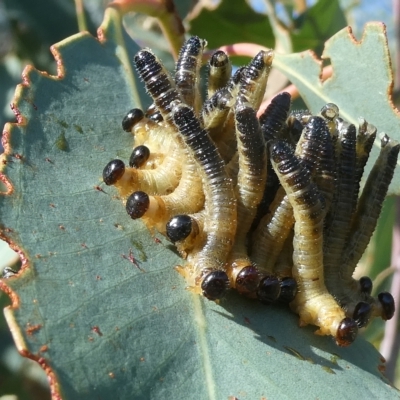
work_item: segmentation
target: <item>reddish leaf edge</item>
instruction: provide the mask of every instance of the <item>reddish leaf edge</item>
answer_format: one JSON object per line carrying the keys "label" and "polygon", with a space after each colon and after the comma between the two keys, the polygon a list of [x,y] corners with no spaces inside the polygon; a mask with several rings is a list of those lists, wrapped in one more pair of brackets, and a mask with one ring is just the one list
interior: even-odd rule
{"label": "reddish leaf edge", "polygon": [[[22,97],[22,92],[30,86],[29,74],[34,71],[49,79],[60,81],[65,78],[65,70],[62,58],[57,48],[61,45],[78,39],[89,34],[85,33],[78,33],[52,46],[50,50],[56,62],[57,68],[57,75],[51,75],[44,71],[39,71],[29,65],[24,70],[22,74],[22,83],[17,86],[12,103],[10,105],[16,119],[17,123],[7,123],[3,131],[2,144],[4,148],[4,152],[0,157],[0,181],[6,186],[6,192],[0,192],[0,195],[12,196],[14,192],[14,188],[12,183],[4,172],[8,163],[13,159],[20,159],[24,155],[14,154],[9,143],[12,128],[26,126],[27,120],[22,114],[17,106],[21,100],[30,101],[30,100]],[[61,392],[57,377],[55,373],[52,369],[48,360],[39,353],[47,351],[43,349],[37,354],[33,354],[28,351],[19,327],[14,320],[12,312],[20,306],[20,300],[18,295],[7,285],[5,281],[0,279],[0,289],[9,295],[13,305],[7,307],[4,311],[5,316],[19,353],[23,356],[38,362],[48,377],[52,399],[62,399]],[[8,243],[12,249],[18,253],[22,263],[19,273],[20,274],[31,266],[29,260],[25,255],[22,245],[12,240],[7,234],[11,229],[0,225],[0,238]],[[251,51],[249,46],[257,46],[257,52],[263,47],[251,44],[238,44],[221,48],[228,53],[239,55],[249,55],[253,54],[255,47]],[[329,76],[324,76],[322,67],[323,59],[319,59],[315,53],[311,51],[307,51],[299,54],[304,54],[308,53],[313,58],[319,66],[321,72],[319,78],[322,84]],[[106,30],[102,29],[103,23],[98,31],[96,39],[103,45],[107,42]],[[362,38],[358,41],[353,34],[350,26],[346,28],[352,41],[358,45],[362,43],[366,31],[365,27]],[[388,100],[394,110],[397,110],[392,101],[393,79],[387,93]],[[382,23],[369,23],[381,26],[386,38],[386,26]],[[240,50],[239,45],[246,45],[247,51]],[[35,104],[31,102],[32,107],[36,108]],[[249,54],[240,54],[243,51]]]}
{"label": "reddish leaf edge", "polygon": [[[66,73],[61,54],[58,48],[87,36],[93,36],[86,32],[80,32],[65,39],[51,46],[50,50],[56,62],[57,74],[52,75],[45,71],[38,70],[31,65],[27,65],[24,69],[21,76],[22,82],[16,87],[13,99],[10,106],[15,116],[16,122],[5,124],[1,140],[4,151],[0,156],[0,182],[5,186],[5,191],[0,191],[0,196],[12,196],[16,190],[7,175],[7,164],[16,160],[23,160],[23,155],[14,153],[10,142],[12,129],[18,127],[25,127],[29,120],[23,115],[17,105],[22,101],[26,101],[35,109],[37,108],[33,101],[23,96],[24,92],[31,87],[31,81],[29,77],[32,72],[36,72],[45,78],[57,81],[62,81],[65,77]],[[28,349],[20,328],[14,318],[13,312],[20,307],[20,298],[16,292],[9,286],[4,279],[0,279],[0,290],[6,293],[9,297],[11,301],[11,305],[4,308],[3,312],[17,349],[21,356],[25,357],[37,362],[47,375],[52,400],[63,400],[62,393],[58,378],[51,366],[51,362],[42,355],[47,351],[46,346],[42,346],[37,354],[31,353]],[[22,243],[19,243],[11,238],[7,233],[14,232],[12,228],[3,226],[0,221],[0,239],[8,243],[11,249],[17,253],[21,261],[21,267],[15,278],[17,278],[31,268],[30,258],[26,256]],[[108,22],[118,23],[121,17],[116,11],[109,8],[106,11],[103,22],[97,32],[97,37],[94,37],[103,47],[108,41],[106,26]],[[32,326],[28,329],[37,330],[40,326]]]}

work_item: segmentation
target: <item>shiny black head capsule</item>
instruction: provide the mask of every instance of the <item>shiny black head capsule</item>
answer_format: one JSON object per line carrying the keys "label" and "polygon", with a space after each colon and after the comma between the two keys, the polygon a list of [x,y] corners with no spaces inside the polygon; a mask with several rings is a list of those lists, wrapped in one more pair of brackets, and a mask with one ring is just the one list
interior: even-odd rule
{"label": "shiny black head capsule", "polygon": [[356,306],[353,314],[353,318],[356,322],[359,328],[361,328],[367,325],[371,317],[372,310],[371,305],[365,302],[359,302]]}
{"label": "shiny black head capsule", "polygon": [[103,180],[106,185],[112,185],[116,183],[123,175],[125,171],[125,165],[123,161],[118,159],[117,159],[110,161],[105,167],[103,171]]}
{"label": "shiny black head capsule", "polygon": [[260,275],[259,277],[259,272],[256,267],[250,265],[243,268],[239,273],[236,278],[235,287],[238,292],[242,294],[250,294],[255,292],[259,283]]}
{"label": "shiny black head capsule", "polygon": [[260,282],[257,292],[257,297],[261,302],[265,304],[269,304],[277,301],[280,295],[281,291],[281,287],[278,278],[271,276],[265,276]]}
{"label": "shiny black head capsule", "polygon": [[191,232],[192,228],[192,220],[190,216],[186,215],[177,215],[172,218],[166,225],[166,233],[169,239],[174,243],[183,240],[188,237]]}
{"label": "shiny black head capsule", "polygon": [[145,192],[139,191],[135,191],[137,192],[132,193],[127,200],[126,205],[126,210],[129,216],[133,219],[141,218],[149,208],[150,202],[149,196]]}
{"label": "shiny black head capsule", "polygon": [[229,59],[226,53],[220,50],[219,50],[215,52],[214,52],[209,61],[210,66],[216,67],[219,68],[226,66],[229,62]]}
{"label": "shiny black head capsule", "polygon": [[133,108],[135,109],[131,109],[123,119],[122,122],[122,126],[123,130],[127,132],[131,132],[131,131],[135,124],[136,124],[144,118],[144,114],[142,110],[137,108]]}
{"label": "shiny black head capsule", "polygon": [[373,284],[371,279],[367,276],[362,276],[359,281],[360,287],[361,292],[367,295],[371,295],[371,293],[373,288]]}
{"label": "shiny black head capsule", "polygon": [[223,297],[223,296],[229,287],[229,280],[227,274],[223,271],[214,271],[207,274],[203,280],[201,286],[203,296],[210,300],[217,300]]}
{"label": "shiny black head capsule", "polygon": [[381,304],[383,311],[382,319],[385,320],[389,320],[393,317],[395,310],[395,303],[393,297],[390,293],[386,292],[382,292],[378,294],[378,299]]}
{"label": "shiny black head capsule", "polygon": [[348,346],[353,343],[357,336],[358,331],[358,327],[356,322],[353,318],[345,317],[341,322],[338,328],[336,335],[336,342],[338,346],[344,347]]}
{"label": "shiny black head capsule", "polygon": [[153,104],[149,106],[149,107],[146,111],[145,116],[153,121],[158,123],[164,120],[160,112],[156,107],[154,103]]}
{"label": "shiny black head capsule", "polygon": [[163,121],[163,117],[161,113],[158,111],[156,112],[149,117],[151,120],[157,123],[159,123]]}
{"label": "shiny black head capsule", "polygon": [[294,300],[295,297],[297,293],[297,284],[296,279],[288,277],[284,277],[280,282],[280,287],[281,289],[278,301],[284,303],[289,303]]}
{"label": "shiny black head capsule", "polygon": [[138,168],[142,166],[148,159],[150,155],[150,151],[148,147],[144,145],[141,145],[134,148],[130,157],[129,162],[129,166],[131,167]]}

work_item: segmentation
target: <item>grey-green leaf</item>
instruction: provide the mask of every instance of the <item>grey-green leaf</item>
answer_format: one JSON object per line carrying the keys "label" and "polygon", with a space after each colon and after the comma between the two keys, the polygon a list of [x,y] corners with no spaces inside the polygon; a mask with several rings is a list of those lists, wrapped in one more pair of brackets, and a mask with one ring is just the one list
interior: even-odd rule
{"label": "grey-green leaf", "polygon": [[[185,283],[172,267],[183,262],[165,239],[156,240],[143,224],[129,219],[115,190],[102,184],[101,177],[103,166],[113,158],[128,159],[133,138],[121,128],[121,119],[129,109],[147,101],[127,63],[138,48],[119,30],[118,17],[109,9],[99,41],[86,34],[75,35],[55,46],[57,60],[64,75],[58,78],[50,77],[31,68],[26,71],[26,83],[18,87],[15,102],[20,118],[21,125],[6,125],[7,143],[3,171],[13,192],[0,197],[0,224],[3,235],[23,252],[23,269],[19,276],[0,282],[0,287],[12,295],[13,307],[5,310],[5,314],[20,352],[39,361],[49,374],[54,398],[75,399],[227,399],[230,395],[242,399],[310,399],[399,398],[398,393],[382,378],[382,359],[372,346],[360,338],[349,348],[338,348],[329,337],[320,337],[313,334],[313,327],[299,328],[296,316],[284,307],[267,307],[232,293],[218,304],[208,301],[185,290]],[[64,138],[62,147],[57,145],[60,135]]]}
{"label": "grey-green leaf", "polygon": [[[386,133],[393,139],[400,141],[399,123],[400,119],[399,113],[392,102],[393,77],[385,27],[383,23],[370,23],[365,26],[363,36],[359,42],[352,36],[350,27],[341,30],[326,42],[322,58],[329,60],[333,71],[332,76],[322,83],[320,77],[322,64],[313,53],[308,52],[286,55],[276,55],[274,65],[280,70],[295,84],[310,110],[314,113],[318,113],[323,105],[330,102],[337,104],[340,110],[340,116],[346,120],[358,126],[358,118],[363,117],[370,123],[376,126],[379,134]],[[400,194],[400,171],[398,167],[388,193],[395,194]],[[375,160],[380,149],[380,140],[377,139],[371,154],[371,160]],[[364,177],[368,174],[372,166],[370,161],[366,168]]]}

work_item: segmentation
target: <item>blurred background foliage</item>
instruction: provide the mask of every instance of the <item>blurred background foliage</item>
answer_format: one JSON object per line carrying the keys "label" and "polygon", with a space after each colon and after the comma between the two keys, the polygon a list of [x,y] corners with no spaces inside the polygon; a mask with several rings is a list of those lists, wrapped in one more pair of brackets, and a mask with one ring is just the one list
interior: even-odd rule
{"label": "blurred background foliage", "polygon": [[[398,2],[389,0],[374,2],[366,0],[253,0],[249,1],[235,0],[234,5],[228,0],[216,1],[174,0],[188,34],[206,38],[210,48],[241,42],[251,42],[274,48],[282,52],[297,52],[312,48],[320,56],[326,40],[345,26],[351,25],[357,38],[361,37],[364,24],[368,21],[377,20],[386,23],[394,69],[397,59]],[[16,85],[21,82],[21,75],[25,65],[32,64],[38,69],[56,75],[56,64],[49,50],[51,45],[84,29],[95,35],[97,27],[101,24],[104,10],[109,2],[104,0],[0,0],[0,126],[15,120],[10,107]],[[1,312],[0,317],[0,400],[10,399],[50,399],[45,373],[33,362],[20,356],[14,346],[10,333]],[[398,203],[397,198],[387,198],[378,228],[357,272],[359,276],[368,275],[375,280],[374,288],[376,292],[390,289],[394,269],[391,265],[392,234]],[[142,46],[150,46],[166,63],[167,67],[172,68],[174,64],[169,52],[169,44],[164,38],[155,18],[133,13],[123,17],[126,31]],[[379,349],[385,332],[385,324],[377,318],[362,334]],[[18,269],[18,257],[5,242],[0,241],[0,271],[8,265]],[[0,309],[11,303],[7,296],[0,292]],[[238,56],[232,60],[237,65],[244,64],[248,60]],[[289,83],[281,76],[276,91]],[[400,378],[398,373],[393,383],[400,388]],[[388,376],[393,376],[394,366],[389,364]],[[294,106],[303,107],[299,98]],[[397,340],[397,329],[396,334],[391,340]]]}

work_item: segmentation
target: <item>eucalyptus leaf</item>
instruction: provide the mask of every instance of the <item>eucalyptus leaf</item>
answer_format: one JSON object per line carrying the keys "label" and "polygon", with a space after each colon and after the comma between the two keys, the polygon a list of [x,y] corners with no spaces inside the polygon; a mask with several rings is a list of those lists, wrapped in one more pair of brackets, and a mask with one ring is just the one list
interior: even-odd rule
{"label": "eucalyptus leaf", "polygon": [[64,40],[52,48],[60,69],[58,77],[49,76],[30,67],[25,70],[25,82],[18,87],[13,101],[20,123],[5,125],[6,144],[1,166],[9,187],[9,194],[0,196],[1,234],[23,254],[23,267],[19,275],[0,282],[0,287],[11,295],[13,305],[4,312],[18,349],[23,354],[38,361],[49,374],[53,398],[74,399],[226,399],[230,396],[242,399],[310,399],[398,398],[398,392],[387,383],[382,375],[383,361],[373,346],[360,338],[349,348],[338,348],[330,338],[313,335],[314,327],[299,328],[297,317],[285,308],[265,306],[231,293],[218,304],[208,301],[185,290],[185,282],[172,268],[183,262],[165,239],[156,237],[139,221],[129,220],[115,189],[102,185],[101,176],[104,165],[113,158],[128,159],[132,146],[132,136],[121,129],[122,116],[132,107],[141,107],[148,100],[129,63],[138,48],[122,31],[118,15],[110,8],[100,31],[99,40],[87,34],[79,34]]}
{"label": "eucalyptus leaf", "polygon": [[[333,75],[323,82],[320,78],[322,63],[311,51],[286,55],[276,54],[273,65],[286,75],[297,88],[308,107],[314,113],[318,113],[325,103],[334,103],[340,108],[340,117],[358,126],[358,118],[363,117],[370,123],[376,126],[378,130],[378,136],[384,132],[394,139],[400,142],[399,113],[392,102],[393,74],[384,23],[373,22],[366,25],[361,40],[357,41],[353,35],[350,27],[341,30],[326,42],[322,58],[330,63]],[[372,161],[376,159],[380,148],[380,139],[377,138],[365,171],[364,178],[368,174],[372,166]],[[400,171],[398,167],[389,190],[389,194],[400,194]]]}

